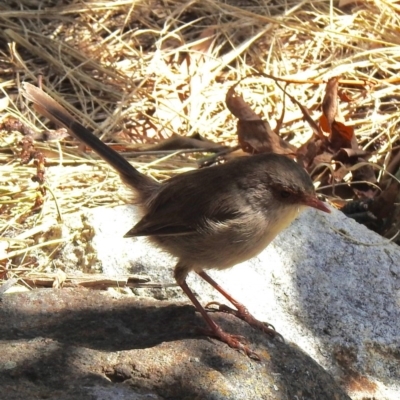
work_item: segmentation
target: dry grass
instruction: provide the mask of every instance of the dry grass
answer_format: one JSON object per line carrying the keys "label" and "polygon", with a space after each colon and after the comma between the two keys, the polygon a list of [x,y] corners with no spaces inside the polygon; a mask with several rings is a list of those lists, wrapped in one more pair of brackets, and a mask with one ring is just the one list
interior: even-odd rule
{"label": "dry grass", "polygon": [[[126,143],[153,143],[174,133],[185,134],[198,133],[216,142],[236,144],[236,122],[225,106],[225,93],[235,81],[258,71],[287,78],[300,83],[288,85],[287,90],[317,118],[325,86],[319,83],[337,75],[349,80],[368,80],[375,84],[369,92],[357,87],[347,88],[356,102],[341,105],[342,113],[355,128],[360,146],[376,149],[370,161],[386,166],[394,146],[399,146],[399,92],[397,87],[400,64],[400,6],[397,1],[375,0],[354,2],[346,9],[333,8],[333,1],[263,0],[189,1],[167,0],[66,1],[56,7],[53,1],[23,0],[0,4],[0,124],[12,116],[38,130],[45,127],[18,92],[22,81],[36,82],[39,75],[43,77],[44,89],[107,141],[111,138]],[[74,147],[51,143],[37,143],[37,148],[45,151],[48,161],[46,191],[40,211],[33,212],[32,207],[39,196],[38,185],[30,180],[36,168],[21,165],[14,150],[22,134],[0,131],[0,235],[0,261],[9,271],[22,265],[43,269],[49,266],[54,250],[39,261],[36,236],[27,236],[26,232],[40,232],[40,225],[82,208],[122,202],[119,179],[101,161],[93,161]],[[252,77],[243,81],[240,88],[245,99],[274,125],[282,110],[282,94],[273,82],[265,78]],[[158,180],[196,166],[195,157],[171,155],[159,162],[150,157],[132,158],[134,162]],[[310,138],[311,129],[303,120],[300,110],[287,100],[285,119],[281,134],[297,146]],[[7,255],[10,251],[19,256],[7,265]]]}

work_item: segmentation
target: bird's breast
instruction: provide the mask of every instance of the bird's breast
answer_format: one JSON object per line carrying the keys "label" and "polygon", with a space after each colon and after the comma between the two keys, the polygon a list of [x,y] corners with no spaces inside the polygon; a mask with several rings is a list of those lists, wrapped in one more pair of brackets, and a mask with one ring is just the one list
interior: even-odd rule
{"label": "bird's breast", "polygon": [[189,235],[161,237],[154,238],[157,244],[179,259],[185,264],[190,265],[192,270],[213,269],[226,269],[252,258],[264,250],[273,239],[295,219],[299,212],[299,206],[287,207],[283,210],[279,210],[272,215],[260,212],[256,214],[245,214],[232,220],[222,223],[208,220],[208,228],[204,231]]}

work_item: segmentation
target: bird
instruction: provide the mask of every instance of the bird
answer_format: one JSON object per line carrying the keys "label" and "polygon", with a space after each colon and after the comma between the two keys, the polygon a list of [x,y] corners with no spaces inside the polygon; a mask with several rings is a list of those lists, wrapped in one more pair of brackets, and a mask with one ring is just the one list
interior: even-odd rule
{"label": "bird", "polygon": [[[140,212],[141,218],[123,237],[134,237],[145,236],[155,245],[176,258],[177,262],[174,271],[174,278],[209,326],[204,332],[207,336],[215,338],[254,359],[259,360],[258,354],[249,347],[244,337],[226,332],[211,318],[206,308],[217,306],[214,310],[232,314],[272,337],[280,336],[271,324],[257,320],[244,305],[235,299],[216,282],[206,271],[211,269],[224,270],[256,256],[308,206],[329,213],[329,208],[317,197],[313,183],[307,172],[293,160],[284,155],[268,153],[242,157],[211,167],[189,171],[159,182],[138,171],[122,156],[103,142],[91,131],[75,120],[69,112],[41,89],[25,81],[23,85],[23,95],[32,102],[35,110],[55,123],[66,128],[70,134],[88,146],[118,172],[122,181],[132,190],[134,201]],[[190,272],[196,273],[225,297],[233,307],[214,302],[210,303],[204,308],[185,281]]]}

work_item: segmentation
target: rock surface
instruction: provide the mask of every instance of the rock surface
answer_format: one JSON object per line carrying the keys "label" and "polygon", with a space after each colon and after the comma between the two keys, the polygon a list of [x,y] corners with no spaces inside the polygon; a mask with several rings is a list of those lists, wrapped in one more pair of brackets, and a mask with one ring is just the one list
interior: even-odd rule
{"label": "rock surface", "polygon": [[[140,361],[127,369],[146,376],[153,370],[170,383],[145,386],[127,378],[121,390],[134,388],[141,395],[152,394],[166,398],[180,399],[172,389],[180,385],[181,394],[187,390],[184,381],[191,381],[187,399],[228,399],[253,398],[241,393],[239,388],[259,387],[248,380],[250,375],[263,384],[256,398],[281,399],[325,399],[336,398],[308,386],[314,378],[317,385],[334,388],[317,376],[318,364],[307,380],[306,353],[331,374],[339,386],[353,399],[399,400],[400,396],[400,261],[399,248],[336,211],[329,215],[310,210],[304,213],[259,256],[228,271],[211,271],[210,275],[260,319],[272,323],[286,339],[286,344],[273,342],[229,316],[212,315],[233,333],[246,334],[255,350],[267,355],[262,367],[221,343],[190,335],[192,325],[205,326],[190,306],[177,306],[188,301],[179,287],[159,289],[134,289],[134,293],[148,300],[128,297],[120,300],[130,310],[127,315],[139,313],[143,319],[141,349],[131,347],[138,339],[125,328],[127,322],[116,324],[117,328],[103,333],[104,340],[112,343],[115,335],[127,343],[122,349],[116,345],[110,349],[89,345],[97,330],[92,331],[91,318],[87,319],[87,333],[80,328],[88,343],[76,339],[69,341],[72,353],[101,355],[110,360],[107,368],[120,364],[117,354],[135,358]],[[82,219],[76,216],[70,220],[75,233],[81,220],[80,236],[60,254],[60,263],[68,269],[76,268],[76,263],[90,269],[100,270],[109,275],[147,274],[156,282],[173,283],[172,271],[175,261],[148,244],[144,238],[126,239],[121,238],[134,224],[138,217],[133,206],[88,210]],[[208,284],[192,273],[187,282],[203,303],[215,300],[227,303]],[[98,292],[89,292],[81,299],[80,307],[95,308]],[[225,383],[225,397],[213,386],[215,378],[208,368],[218,371]],[[59,343],[50,326],[44,334],[32,334],[49,340],[58,348]],[[114,313],[101,313],[105,306],[99,303],[98,313],[106,327]],[[158,319],[164,335],[152,331]],[[74,303],[70,299],[62,312],[68,313]],[[157,365],[143,372],[140,365]],[[226,370],[218,365],[225,365],[223,360],[233,367]],[[100,372],[88,361],[88,370]],[[289,370],[293,372],[297,383],[289,379]],[[56,295],[63,299],[63,290]],[[299,382],[300,388],[291,388]],[[84,372],[85,377],[93,374]]]}
{"label": "rock surface", "polygon": [[[211,271],[211,275],[230,293],[249,308],[259,319],[272,323],[285,339],[296,344],[332,374],[340,385],[354,399],[374,398],[381,400],[398,400],[400,396],[400,365],[399,361],[400,331],[400,248],[335,210],[330,215],[309,209],[305,212],[262,253],[257,257],[227,271]],[[104,273],[113,274],[126,272],[150,275],[155,282],[173,282],[172,271],[175,261],[147,244],[145,238],[135,239],[116,239],[130,229],[137,218],[134,208],[118,207],[114,209],[92,210],[86,215],[96,234],[93,243],[98,252],[98,260]],[[213,288],[192,273],[187,282],[204,304],[213,300],[226,302]],[[186,297],[178,287],[160,290],[137,289],[135,293],[160,299],[186,301]],[[115,249],[110,243],[117,243]]]}
{"label": "rock surface", "polygon": [[232,316],[220,315],[215,317],[224,328],[246,336],[261,358],[261,362],[253,361],[222,343],[199,336],[195,329],[203,327],[203,322],[192,306],[126,296],[117,300],[108,293],[81,289],[43,289],[25,293],[5,295],[0,308],[0,376],[1,398],[5,400],[30,399],[73,400],[167,400],[261,400],[305,399],[350,400],[335,383],[332,377],[313,360],[294,345],[268,339]]}

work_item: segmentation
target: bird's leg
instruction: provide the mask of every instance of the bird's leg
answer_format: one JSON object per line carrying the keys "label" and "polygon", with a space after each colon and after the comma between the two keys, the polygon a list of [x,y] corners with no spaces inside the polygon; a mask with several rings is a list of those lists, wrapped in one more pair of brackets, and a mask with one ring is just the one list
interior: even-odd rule
{"label": "bird's leg", "polygon": [[216,338],[223,342],[227,344],[231,347],[244,352],[248,356],[256,360],[260,360],[259,356],[248,347],[239,341],[244,339],[242,336],[236,335],[232,335],[223,331],[221,327],[212,320],[195,296],[191,290],[188,286],[185,280],[180,281],[176,280],[182,289],[186,294],[207,323],[210,329],[206,331],[206,335]]}
{"label": "bird's leg", "polygon": [[[235,310],[223,304],[216,302],[211,302],[206,305],[206,309],[213,305],[218,305],[217,311],[225,312],[226,313],[231,314],[241,319],[246,322],[251,326],[257,329],[259,329],[266,333],[272,337],[278,337],[283,340],[283,338],[275,329],[271,324],[262,322],[256,319],[248,310],[245,306],[236,300],[228,293],[204,271],[201,271],[196,273],[212,286],[219,292],[231,303],[235,306],[237,310]],[[215,311],[212,307],[211,309]]]}

